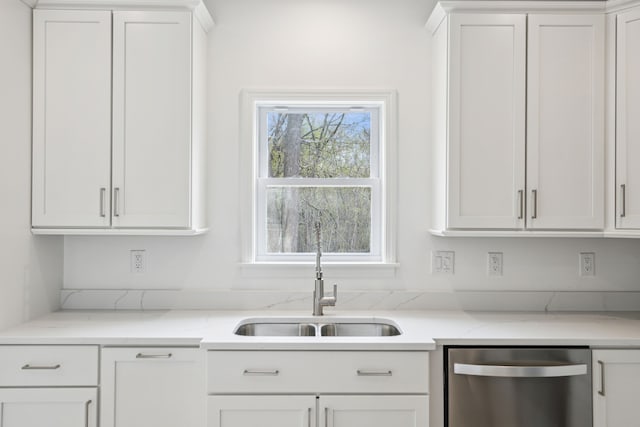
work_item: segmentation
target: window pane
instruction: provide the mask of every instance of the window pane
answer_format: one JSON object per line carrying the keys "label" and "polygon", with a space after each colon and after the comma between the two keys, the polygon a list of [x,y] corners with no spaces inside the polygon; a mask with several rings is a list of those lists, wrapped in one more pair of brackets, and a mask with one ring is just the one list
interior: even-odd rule
{"label": "window pane", "polygon": [[268,176],[276,178],[296,177],[309,178],[338,178],[352,177],[357,178],[370,177],[370,155],[371,114],[367,112],[320,112],[290,113],[268,112],[267,117],[269,164]]}
{"label": "window pane", "polygon": [[371,188],[367,187],[267,187],[267,253],[307,253],[316,251],[316,244],[314,228],[315,222],[320,221],[322,225],[322,251],[328,253],[370,253],[371,195]]}

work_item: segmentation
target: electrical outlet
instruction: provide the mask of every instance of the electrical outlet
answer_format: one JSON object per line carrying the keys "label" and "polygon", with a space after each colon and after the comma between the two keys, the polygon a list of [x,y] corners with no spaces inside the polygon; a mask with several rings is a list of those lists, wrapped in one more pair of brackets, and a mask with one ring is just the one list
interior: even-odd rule
{"label": "electrical outlet", "polygon": [[591,252],[581,252],[579,258],[579,272],[580,276],[595,276],[595,253]]}
{"label": "electrical outlet", "polygon": [[453,275],[454,273],[455,251],[432,251],[432,273],[439,274]]}
{"label": "electrical outlet", "polygon": [[487,259],[487,272],[488,276],[502,276],[503,272],[503,252],[489,252]]}
{"label": "electrical outlet", "polygon": [[130,269],[131,273],[144,273],[146,269],[146,254],[145,250],[130,250]]}

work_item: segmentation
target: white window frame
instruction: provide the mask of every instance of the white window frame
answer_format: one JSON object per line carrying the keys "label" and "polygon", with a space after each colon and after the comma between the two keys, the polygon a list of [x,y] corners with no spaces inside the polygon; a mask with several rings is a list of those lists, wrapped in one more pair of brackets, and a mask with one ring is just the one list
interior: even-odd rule
{"label": "white window frame", "polygon": [[[338,187],[342,185],[349,187],[361,185],[371,188],[371,251],[367,253],[323,254],[323,263],[348,265],[367,264],[395,264],[396,148],[396,95],[394,91],[274,91],[252,90],[242,92],[241,147],[242,247],[242,261],[246,264],[309,264],[315,262],[314,254],[280,254],[266,253],[266,230],[258,224],[264,224],[266,219],[266,188],[271,185],[291,184],[295,179],[295,186],[319,186]],[[266,156],[261,156],[261,151],[268,148],[261,146],[260,136],[264,129],[260,129],[260,123],[266,123],[266,112],[282,110],[283,105],[291,112],[313,110],[314,108],[347,112],[353,109],[372,111],[371,178],[268,178]],[[373,125],[376,118],[379,125]]]}

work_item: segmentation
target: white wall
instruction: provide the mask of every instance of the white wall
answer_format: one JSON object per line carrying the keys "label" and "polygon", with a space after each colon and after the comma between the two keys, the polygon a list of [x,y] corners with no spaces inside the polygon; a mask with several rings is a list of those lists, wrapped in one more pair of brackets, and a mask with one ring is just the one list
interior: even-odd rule
{"label": "white wall", "polygon": [[[430,36],[423,26],[433,5],[427,0],[212,0],[208,2],[217,24],[210,34],[209,63],[209,223],[211,230],[207,235],[186,238],[136,237],[65,237],[64,286],[70,289],[116,288],[121,289],[287,289],[312,290],[312,269],[307,278],[249,277],[240,270],[240,237],[239,206],[244,194],[238,194],[239,144],[239,93],[244,88],[293,88],[314,89],[389,88],[397,90],[399,102],[399,136],[398,259],[400,266],[394,278],[339,278],[341,289],[449,290],[640,290],[640,240],[485,238],[437,238],[429,235],[429,198]],[[436,249],[456,250],[456,270],[454,276],[437,277],[430,274],[430,251]],[[148,271],[142,275],[129,274],[129,249],[146,249],[149,257]],[[577,275],[579,251],[596,252],[596,278],[582,278]],[[486,276],[486,255],[488,251],[504,251],[504,277]]]}
{"label": "white wall", "polygon": [[13,325],[56,309],[59,305],[59,291],[62,285],[63,242],[61,238],[33,237],[30,232],[31,134],[31,9],[18,0],[2,0],[0,4],[0,53],[2,60],[0,68],[0,146],[0,328]]}

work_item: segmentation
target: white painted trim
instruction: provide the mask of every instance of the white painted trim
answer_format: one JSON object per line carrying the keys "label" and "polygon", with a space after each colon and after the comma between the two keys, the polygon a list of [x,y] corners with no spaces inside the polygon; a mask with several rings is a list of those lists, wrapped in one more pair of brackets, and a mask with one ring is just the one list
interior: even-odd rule
{"label": "white painted trim", "polygon": [[435,34],[443,20],[447,17],[447,13],[440,3],[435,5],[435,6],[425,26],[431,34]]}
{"label": "white painted trim", "polygon": [[385,182],[385,189],[382,196],[384,209],[382,222],[384,226],[386,235],[382,237],[383,250],[382,255],[382,264],[392,264],[396,262],[397,211],[397,122],[398,118],[397,105],[397,93],[393,90],[380,89],[362,90],[282,90],[246,89],[241,92],[241,111],[239,136],[240,140],[240,161],[239,170],[240,174],[241,214],[241,258],[243,263],[255,263],[255,255],[253,249],[256,242],[256,237],[254,232],[255,216],[254,202],[256,198],[254,184],[254,173],[257,169],[255,152],[257,144],[254,143],[257,137],[256,120],[256,105],[260,102],[283,102],[294,103],[298,101],[308,103],[316,102],[337,103],[341,102],[382,103],[381,111],[384,119],[381,125],[381,140],[385,141],[385,155],[381,162],[380,176]]}
{"label": "white painted trim", "polygon": [[36,5],[38,1],[39,0],[18,0],[20,1],[30,8],[34,8]]}
{"label": "white painted trim", "polygon": [[94,9],[98,8],[103,9],[118,9],[122,10],[141,9],[149,10],[150,9],[184,9],[193,10],[202,4],[202,0],[27,0],[27,1],[36,3],[35,7],[39,8],[60,9]]}
{"label": "white painted trim", "polygon": [[606,3],[606,9],[607,13],[611,13],[620,12],[620,11],[635,7],[640,6],[640,0],[608,0]]}
{"label": "white painted trim", "polygon": [[210,13],[204,4],[201,2],[194,8],[193,12],[195,17],[202,27],[206,34],[213,28],[215,24],[213,19]]}
{"label": "white painted trim", "polygon": [[[364,262],[332,263],[323,261],[323,267],[326,276],[332,280],[339,278],[390,278],[394,277],[400,264],[392,263],[368,263]],[[266,262],[262,263],[240,263],[242,277],[257,278],[271,277],[288,278],[306,278],[313,277],[315,267],[315,263],[283,263]]]}
{"label": "white painted trim", "polygon": [[523,13],[532,12],[539,13],[543,12],[558,13],[568,12],[569,13],[578,13],[583,12],[587,13],[600,12],[605,12],[607,1],[510,1],[480,0],[478,1],[442,1],[437,4],[445,13],[460,12],[492,12],[515,13]]}
{"label": "white painted trim", "polygon": [[145,235],[154,236],[190,236],[204,234],[209,230],[208,228],[190,229],[89,229],[57,228],[53,229],[41,228],[32,228],[31,231],[33,235],[89,235],[93,236],[102,235],[107,235],[111,236],[120,235],[125,235],[130,236],[134,235],[139,236]]}
{"label": "white painted trim", "polygon": [[[429,232],[432,235],[442,237],[520,237],[529,238],[533,237],[572,238],[591,238],[614,237],[608,236],[602,231],[549,231],[527,230],[506,231],[494,230],[444,230],[430,229]],[[640,232],[638,236],[640,237]]]}

